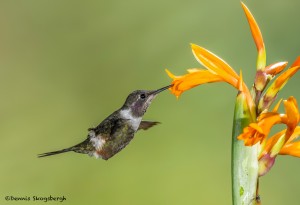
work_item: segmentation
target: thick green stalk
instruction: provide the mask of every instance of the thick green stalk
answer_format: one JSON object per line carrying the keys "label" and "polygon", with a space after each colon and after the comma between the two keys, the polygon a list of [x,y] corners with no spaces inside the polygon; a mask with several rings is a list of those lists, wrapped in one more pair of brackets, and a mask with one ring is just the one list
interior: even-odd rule
{"label": "thick green stalk", "polygon": [[257,204],[256,199],[257,192],[258,168],[257,153],[258,155],[258,145],[252,146],[244,146],[244,142],[236,138],[242,133],[244,128],[248,126],[251,122],[251,114],[246,102],[245,96],[241,91],[237,97],[235,106],[235,110],[233,123],[232,142],[232,195],[233,205],[253,205]]}

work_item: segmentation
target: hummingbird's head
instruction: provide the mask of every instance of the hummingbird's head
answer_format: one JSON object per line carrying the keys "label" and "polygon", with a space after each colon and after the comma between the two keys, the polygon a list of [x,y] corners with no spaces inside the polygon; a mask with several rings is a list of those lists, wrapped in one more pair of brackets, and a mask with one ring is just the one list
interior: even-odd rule
{"label": "hummingbird's head", "polygon": [[155,90],[137,90],[130,93],[126,100],[124,105],[123,108],[132,110],[131,111],[133,116],[138,117],[142,117],[151,103],[154,98],[155,98],[157,94],[171,87],[173,85],[171,85]]}

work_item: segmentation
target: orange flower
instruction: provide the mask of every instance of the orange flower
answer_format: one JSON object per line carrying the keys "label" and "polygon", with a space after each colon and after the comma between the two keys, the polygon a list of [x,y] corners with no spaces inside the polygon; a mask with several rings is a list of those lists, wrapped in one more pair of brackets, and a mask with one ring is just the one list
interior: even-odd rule
{"label": "orange flower", "polygon": [[208,70],[193,69],[189,69],[187,74],[183,76],[177,76],[173,75],[170,71],[166,70],[166,71],[169,76],[169,77],[173,79],[172,85],[173,83],[173,85],[170,89],[175,96],[180,97],[181,93],[198,85],[204,84],[207,83],[223,81],[223,79],[218,75],[212,73]]}
{"label": "orange flower", "polygon": [[[189,69],[187,74],[180,76],[175,76],[168,69],[166,72],[173,81],[173,85],[170,89],[173,94],[178,97],[185,91],[202,84],[216,82],[225,82],[231,85],[245,96],[248,107],[243,110],[250,109],[250,115],[249,125],[244,128],[242,133],[238,136],[238,140],[244,140],[245,146],[251,146],[260,142],[261,146],[261,151],[258,158],[259,162],[259,176],[263,175],[268,172],[275,162],[275,157],[279,154],[287,154],[300,157],[300,142],[294,142],[300,133],[299,122],[299,111],[297,103],[293,96],[282,102],[284,103],[285,113],[278,113],[279,102],[272,111],[268,111],[270,107],[275,100],[279,92],[293,75],[300,69],[300,55],[296,60],[291,67],[281,74],[267,87],[271,80],[280,73],[287,66],[287,62],[278,62],[266,66],[266,51],[262,35],[259,27],[249,9],[242,3],[242,6],[247,18],[254,41],[258,52],[256,73],[254,83],[252,87],[251,94],[248,88],[243,81],[241,74],[240,76],[223,60],[209,51],[195,44],[191,44],[192,51],[197,61],[207,69]],[[269,138],[268,137],[272,127],[277,124],[285,124],[287,128],[280,132]]]}
{"label": "orange flower", "polygon": [[[266,145],[261,154],[266,154],[264,153],[270,152],[273,146],[278,140],[282,134],[285,134],[285,142],[288,142],[300,120],[299,111],[297,103],[295,97],[289,97],[288,100],[284,100],[285,113],[281,114],[277,112],[278,108],[278,104],[272,112],[263,113],[257,118],[257,122],[249,124],[249,126],[245,128],[242,134],[237,138],[245,141],[245,145],[251,145],[255,144],[259,141],[263,144],[266,142]],[[266,141],[272,127],[276,124],[286,124],[287,128],[284,133],[274,135],[270,140]]]}
{"label": "orange flower", "polygon": [[270,131],[272,126],[276,124],[281,123],[281,117],[279,114],[275,113],[268,113],[268,115],[266,115],[263,117],[260,118],[262,119],[255,123],[251,123],[248,127],[244,128],[244,129],[243,133],[239,136],[238,137],[239,140],[244,140],[245,145],[247,146],[254,145],[258,142],[263,142],[263,141],[268,135]]}
{"label": "orange flower", "polygon": [[266,142],[266,146],[263,151],[262,154],[269,152],[273,151],[272,152],[271,155],[276,155],[281,151],[277,149],[272,151],[272,148],[273,148],[283,134],[284,134],[284,143],[280,149],[287,143],[290,142],[296,138],[297,136],[294,135],[294,132],[297,126],[300,121],[299,110],[296,100],[294,97],[289,97],[288,100],[284,100],[285,114],[281,114],[281,123],[285,124],[288,127],[284,131],[284,133],[282,133],[283,131],[279,132],[279,135],[278,133],[272,137]]}
{"label": "orange flower", "polygon": [[173,85],[170,89],[173,94],[178,97],[185,91],[202,84],[216,82],[226,82],[245,94],[250,111],[254,122],[249,125],[239,137],[240,140],[244,140],[246,145],[250,146],[260,142],[262,143],[268,134],[271,127],[275,124],[282,123],[283,118],[277,113],[260,114],[267,111],[276,98],[278,93],[292,76],[300,69],[300,56],[296,59],[291,68],[281,74],[262,95],[262,93],[271,79],[282,71],[286,66],[288,62],[279,62],[266,66],[266,53],[263,38],[260,30],[253,16],[247,7],[242,3],[243,8],[250,26],[251,32],[258,51],[257,66],[257,71],[253,88],[255,94],[251,95],[249,90],[243,81],[231,67],[223,60],[209,51],[195,44],[191,44],[192,51],[197,61],[204,66],[208,70],[200,69],[189,69],[188,74],[181,76],[174,76],[169,70],[165,70],[171,79],[173,79]]}
{"label": "orange flower", "polygon": [[192,51],[197,61],[207,68],[207,70],[201,69],[188,69],[188,74],[181,76],[176,76],[166,69],[167,74],[173,79],[173,85],[170,89],[173,94],[178,97],[185,91],[202,84],[216,82],[226,82],[228,83],[240,91],[244,92],[246,96],[249,108],[253,108],[254,107],[252,99],[250,92],[246,86],[243,81],[233,69],[223,60],[209,51],[195,44],[191,44]]}
{"label": "orange flower", "polygon": [[[300,121],[299,109],[295,97],[289,97],[288,99],[283,101],[285,110],[285,114],[281,114],[277,112],[279,103],[272,112],[268,112],[260,115],[256,123],[251,123],[248,127],[244,128],[244,132],[237,138],[244,141],[245,145],[249,145],[256,144],[259,140],[262,145],[260,154],[258,158],[259,160],[259,175],[261,176],[265,174],[270,170],[274,163],[275,159],[278,154],[287,154],[300,157],[300,142],[293,142],[293,140],[297,139],[300,133],[300,127],[296,125],[298,125]],[[267,138],[271,130],[274,125],[279,123],[284,124],[288,127],[269,138]]]}
{"label": "orange flower", "polygon": [[173,75],[170,71],[166,70],[169,77],[173,79],[173,87],[170,88],[173,94],[179,97],[181,93],[189,89],[201,84],[215,82],[219,82],[221,81],[226,82],[238,89],[239,77],[233,69],[224,61],[218,57],[207,50],[197,45],[191,44],[192,50],[195,57],[203,66],[207,68],[207,70],[195,69],[189,69],[188,74],[181,76],[177,76]]}

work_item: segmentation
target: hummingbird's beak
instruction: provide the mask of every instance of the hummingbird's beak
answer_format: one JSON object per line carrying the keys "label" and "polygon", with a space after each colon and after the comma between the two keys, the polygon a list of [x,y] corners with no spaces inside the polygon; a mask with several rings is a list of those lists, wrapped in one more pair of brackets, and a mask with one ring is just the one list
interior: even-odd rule
{"label": "hummingbird's beak", "polygon": [[155,90],[152,92],[151,91],[151,95],[155,95],[173,86],[173,84],[171,85],[169,85],[159,89]]}

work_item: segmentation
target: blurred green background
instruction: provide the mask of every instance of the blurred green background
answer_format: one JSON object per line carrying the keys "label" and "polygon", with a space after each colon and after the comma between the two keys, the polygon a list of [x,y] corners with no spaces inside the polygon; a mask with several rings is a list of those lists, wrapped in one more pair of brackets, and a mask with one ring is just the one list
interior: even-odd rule
{"label": "blurred green background", "polygon": [[[237,71],[242,69],[246,83],[250,86],[255,72],[256,50],[239,0],[216,1],[212,0],[160,1],[156,0],[148,1],[119,0],[103,1],[48,1],[32,0],[20,1],[2,0],[0,4],[0,91],[1,95],[0,110],[0,163],[0,204],[40,204],[44,202],[6,202],[4,196],[64,196],[68,199],[62,204],[152,205],[213,204],[231,204],[230,152],[233,111],[236,91],[225,83],[204,85],[187,92],[178,100],[167,91],[155,99],[144,118],[163,122],[159,126],[138,133],[128,147],[108,161],[98,160],[74,152],[47,158],[38,159],[36,154],[72,146],[86,138],[88,127],[95,126],[113,111],[120,107],[129,93],[137,89],[155,89],[171,83],[164,70],[168,68],[174,73],[180,75],[185,73],[187,68],[200,67],[192,55],[189,43],[196,43],[212,51],[224,59]],[[299,25],[299,13],[300,1],[294,0],[281,1],[263,0],[245,1],[261,27],[266,46],[268,63],[285,60],[291,62],[300,54]],[[271,172],[261,179],[260,193],[264,204],[298,204],[300,159],[285,156],[278,158]],[[300,74],[298,72],[279,95],[284,98],[293,95],[300,100],[299,87]],[[60,202],[47,202],[52,205]]]}

